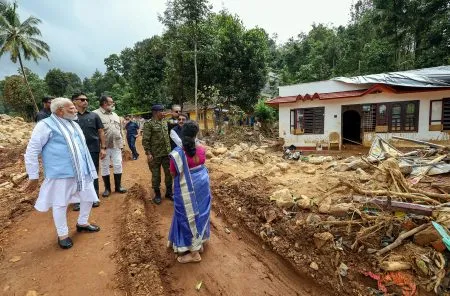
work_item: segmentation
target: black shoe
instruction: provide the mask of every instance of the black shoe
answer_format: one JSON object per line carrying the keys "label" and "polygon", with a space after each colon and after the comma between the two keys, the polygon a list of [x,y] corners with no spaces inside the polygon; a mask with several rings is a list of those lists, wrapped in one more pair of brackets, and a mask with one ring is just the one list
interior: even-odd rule
{"label": "black shoe", "polygon": [[173,201],[173,195],[172,190],[166,190],[165,198],[169,199],[169,200]]}
{"label": "black shoe", "polygon": [[99,201],[97,202],[93,202],[92,208],[93,206],[95,208],[100,206],[100,202]]}
{"label": "black shoe", "polygon": [[70,237],[68,237],[62,240],[59,239],[59,236],[58,238],[58,245],[63,249],[68,249],[72,247],[73,246],[73,242]]}
{"label": "black shoe", "polygon": [[121,193],[122,194],[127,192],[127,190],[121,186],[121,180],[122,174],[114,174],[115,190],[115,192]]}
{"label": "black shoe", "polygon": [[109,196],[111,192],[111,188],[110,177],[109,175],[101,177],[103,178],[103,179],[105,190],[102,195],[102,197],[107,197]]}
{"label": "black shoe", "polygon": [[153,198],[153,202],[158,205],[160,205],[162,200],[161,201],[161,196],[156,196]]}
{"label": "black shoe", "polygon": [[72,209],[74,211],[79,211],[80,209],[80,203],[74,203]]}
{"label": "black shoe", "polygon": [[100,231],[100,227],[96,225],[92,224],[91,224],[87,226],[82,226],[78,224],[76,226],[77,232],[96,232]]}

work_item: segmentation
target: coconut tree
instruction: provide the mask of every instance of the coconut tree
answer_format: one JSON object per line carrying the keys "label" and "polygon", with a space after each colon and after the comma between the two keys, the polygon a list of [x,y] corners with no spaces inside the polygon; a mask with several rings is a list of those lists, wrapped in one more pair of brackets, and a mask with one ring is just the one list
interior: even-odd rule
{"label": "coconut tree", "polygon": [[31,16],[21,23],[17,10],[17,2],[10,4],[4,0],[0,0],[0,58],[4,53],[9,53],[12,62],[15,63],[19,62],[22,74],[29,91],[36,110],[39,111],[25,72],[23,64],[23,59],[28,60],[32,59],[37,63],[38,59],[44,57],[48,59],[49,46],[43,41],[38,38],[41,34],[38,26],[41,22],[41,20],[35,17]]}

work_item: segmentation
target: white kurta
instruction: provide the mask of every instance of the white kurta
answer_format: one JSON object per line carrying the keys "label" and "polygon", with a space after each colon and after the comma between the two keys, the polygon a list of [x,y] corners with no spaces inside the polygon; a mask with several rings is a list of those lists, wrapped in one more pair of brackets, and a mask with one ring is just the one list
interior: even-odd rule
{"label": "white kurta", "polygon": [[[85,175],[84,177],[87,182],[85,190],[78,192],[77,191],[76,177],[56,179],[58,178],[45,178],[45,179],[40,189],[39,196],[34,207],[39,211],[45,212],[54,206],[66,206],[71,203],[88,202],[94,202],[99,201],[93,185],[93,178],[89,175]],[[36,125],[33,131],[24,156],[25,158],[25,164],[29,179],[39,179],[39,157],[45,144],[52,139],[52,131],[44,122],[40,121]],[[73,135],[74,131],[73,128],[69,124],[69,130]]]}

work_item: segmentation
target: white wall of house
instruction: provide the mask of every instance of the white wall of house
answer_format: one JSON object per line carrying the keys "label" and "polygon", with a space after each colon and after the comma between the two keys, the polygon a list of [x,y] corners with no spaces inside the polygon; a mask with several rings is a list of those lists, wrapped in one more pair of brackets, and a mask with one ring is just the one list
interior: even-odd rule
{"label": "white wall of house", "polygon": [[279,96],[293,96],[310,94],[311,95],[315,93],[325,93],[336,92],[358,90],[363,89],[367,89],[372,85],[358,84],[350,84],[337,81],[329,80],[321,81],[291,85],[283,86],[279,86]]}
{"label": "white wall of house", "polygon": [[[422,92],[404,94],[384,93],[372,94],[356,98],[347,98],[328,100],[316,100],[286,104],[279,104],[279,136],[285,139],[286,146],[293,145],[300,147],[313,147],[320,143],[328,144],[328,137],[331,132],[337,132],[341,134],[342,111],[341,110],[343,105],[365,104],[389,102],[404,101],[420,100],[419,109],[419,113],[418,132],[383,133],[365,132],[363,142],[368,144],[378,135],[384,139],[390,139],[393,135],[400,136],[412,139],[424,140],[445,141],[449,140],[449,135],[447,132],[433,131],[429,131],[430,101],[450,97],[450,90],[444,91]],[[325,107],[324,130],[324,134],[292,135],[290,129],[290,110],[298,108],[309,108],[312,107]]]}

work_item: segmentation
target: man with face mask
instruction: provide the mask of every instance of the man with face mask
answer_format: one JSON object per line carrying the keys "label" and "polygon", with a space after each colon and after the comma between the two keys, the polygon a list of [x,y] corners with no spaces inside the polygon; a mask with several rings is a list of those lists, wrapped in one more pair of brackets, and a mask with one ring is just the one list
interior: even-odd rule
{"label": "man with face mask", "polygon": [[100,148],[106,149],[106,157],[101,160],[100,164],[102,172],[102,177],[104,182],[105,190],[102,195],[103,197],[107,197],[111,194],[110,171],[109,166],[111,161],[112,161],[114,172],[114,176],[115,192],[121,193],[125,193],[128,191],[121,186],[122,170],[122,151],[124,144],[122,133],[122,126],[120,118],[114,111],[115,109],[115,105],[111,96],[101,96],[100,101],[100,108],[93,111],[98,114],[104,127],[105,139],[105,146]]}
{"label": "man with face mask", "polygon": [[52,208],[54,221],[57,232],[59,246],[64,249],[72,248],[73,243],[70,237],[67,222],[67,208],[70,203],[80,203],[80,212],[76,226],[77,232],[96,232],[101,229],[97,226],[89,223],[88,220],[93,202],[97,202],[98,198],[93,185],[93,180],[98,177],[82,131],[78,124],[73,121],[77,119],[77,109],[69,99],[63,98],[57,98],[52,101],[51,108],[52,115],[38,122],[34,128],[24,156],[26,168],[29,179],[26,189],[28,193],[37,189],[39,178],[39,156],[41,154],[45,178],[36,201],[35,207],[38,211],[45,212]]}

